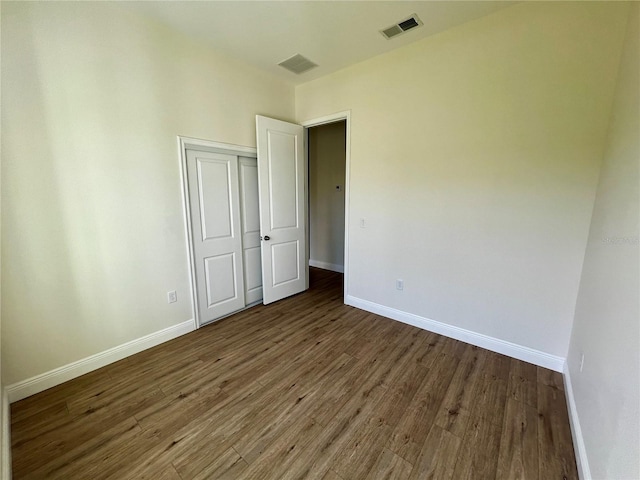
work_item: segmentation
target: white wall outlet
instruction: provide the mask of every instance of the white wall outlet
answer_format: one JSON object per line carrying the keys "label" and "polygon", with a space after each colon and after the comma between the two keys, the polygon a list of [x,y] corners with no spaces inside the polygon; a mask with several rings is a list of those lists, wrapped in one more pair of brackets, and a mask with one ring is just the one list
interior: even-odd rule
{"label": "white wall outlet", "polygon": [[404,281],[401,279],[397,279],[396,282],[396,289],[402,291],[404,287]]}
{"label": "white wall outlet", "polygon": [[584,364],[584,353],[581,354],[580,367],[580,372],[584,371],[583,370]]}
{"label": "white wall outlet", "polygon": [[365,218],[361,218],[360,221],[360,228],[366,228],[366,223]]}
{"label": "white wall outlet", "polygon": [[167,294],[167,299],[169,304],[177,302],[177,292],[175,291],[169,291]]}

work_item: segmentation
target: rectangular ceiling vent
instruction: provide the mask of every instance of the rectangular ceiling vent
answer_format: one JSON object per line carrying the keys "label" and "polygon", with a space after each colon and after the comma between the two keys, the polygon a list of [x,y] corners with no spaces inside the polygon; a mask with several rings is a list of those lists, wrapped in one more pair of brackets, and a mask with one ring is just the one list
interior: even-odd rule
{"label": "rectangular ceiling vent", "polygon": [[406,19],[398,23],[380,31],[380,32],[386,39],[390,39],[397,36],[402,34],[412,29],[424,25],[417,15],[418,14],[414,14]]}
{"label": "rectangular ceiling vent", "polygon": [[313,68],[319,66],[303,56],[299,54],[297,54],[279,63],[278,65],[298,75],[303,73]]}

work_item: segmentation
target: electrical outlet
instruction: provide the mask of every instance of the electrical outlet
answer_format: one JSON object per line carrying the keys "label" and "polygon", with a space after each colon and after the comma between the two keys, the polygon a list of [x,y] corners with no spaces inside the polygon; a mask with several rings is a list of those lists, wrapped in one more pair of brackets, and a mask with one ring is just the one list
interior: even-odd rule
{"label": "electrical outlet", "polygon": [[177,302],[177,292],[175,291],[169,291],[167,294],[168,303],[173,303]]}
{"label": "electrical outlet", "polygon": [[397,279],[396,282],[396,289],[402,291],[404,287],[404,281],[401,279]]}
{"label": "electrical outlet", "polygon": [[584,353],[581,354],[580,368],[580,372],[584,371],[583,370],[584,364]]}

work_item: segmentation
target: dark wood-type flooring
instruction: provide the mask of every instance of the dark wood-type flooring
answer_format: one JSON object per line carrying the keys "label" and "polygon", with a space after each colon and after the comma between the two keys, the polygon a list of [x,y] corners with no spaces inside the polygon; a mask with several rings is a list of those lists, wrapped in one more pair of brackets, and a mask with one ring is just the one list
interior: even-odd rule
{"label": "dark wood-type flooring", "polygon": [[203,479],[313,479],[336,480],[378,479],[577,479],[577,475],[561,375],[556,373],[375,315],[342,304],[341,275],[313,269],[311,290],[268,307],[258,306],[11,405],[13,469],[15,479],[139,479],[172,480]]}

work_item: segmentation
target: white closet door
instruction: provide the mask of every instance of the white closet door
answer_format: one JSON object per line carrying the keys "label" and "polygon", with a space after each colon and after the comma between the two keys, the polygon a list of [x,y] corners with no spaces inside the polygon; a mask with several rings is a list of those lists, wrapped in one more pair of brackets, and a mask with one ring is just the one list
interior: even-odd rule
{"label": "white closet door", "polygon": [[257,160],[254,158],[240,157],[239,164],[240,197],[241,203],[241,225],[243,241],[243,252],[245,287],[245,299],[247,305],[263,299],[260,233],[260,218],[258,192],[258,183]]}
{"label": "white closet door", "polygon": [[245,304],[244,291],[244,274],[242,266],[242,246],[238,181],[238,157],[231,155],[187,150],[187,170],[196,277],[196,285],[198,302],[199,324],[206,323],[243,308]]}

